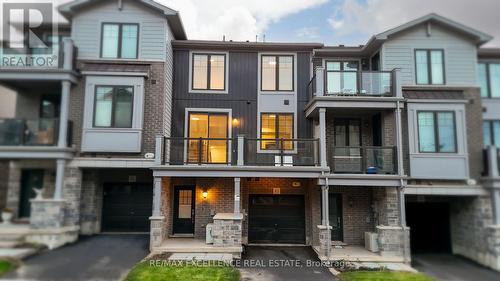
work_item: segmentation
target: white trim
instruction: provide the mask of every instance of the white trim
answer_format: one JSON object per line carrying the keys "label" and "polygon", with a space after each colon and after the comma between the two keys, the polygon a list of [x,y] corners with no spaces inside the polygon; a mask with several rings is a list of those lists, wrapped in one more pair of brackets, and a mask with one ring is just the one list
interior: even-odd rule
{"label": "white trim", "polygon": [[[189,51],[189,61],[188,65],[189,67],[188,71],[189,71],[188,85],[189,93],[193,93],[214,94],[229,94],[229,52],[214,51],[202,50],[198,50],[194,51]],[[204,54],[225,55],[225,90],[205,90],[193,89],[192,86],[193,75],[192,70],[193,54]]]}
{"label": "white trim", "polygon": [[96,71],[82,71],[83,76],[84,75],[88,75],[93,76],[91,75],[98,76],[130,76],[147,77],[150,75],[149,74],[145,72],[116,72]]}
{"label": "white trim", "polygon": [[[189,112],[212,113],[227,113],[228,117],[228,134],[227,138],[232,139],[232,109],[210,108],[185,108],[184,137],[188,139],[189,117]],[[227,148],[227,154],[229,165],[231,165],[232,154],[232,141],[231,139]],[[187,145],[183,145],[184,149],[183,154],[184,163],[186,163],[187,157]],[[226,166],[225,164],[210,164],[215,165]]]}
{"label": "white trim", "polygon": [[432,103],[459,104],[468,104],[469,102],[468,100],[462,99],[406,99],[407,103]]}

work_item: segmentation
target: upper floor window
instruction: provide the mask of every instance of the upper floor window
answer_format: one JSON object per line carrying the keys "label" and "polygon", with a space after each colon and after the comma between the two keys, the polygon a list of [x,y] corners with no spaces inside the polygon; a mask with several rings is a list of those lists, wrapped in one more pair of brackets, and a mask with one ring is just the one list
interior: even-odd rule
{"label": "upper floor window", "polygon": [[493,121],[489,120],[483,122],[483,137],[484,145],[487,146],[493,145],[494,146],[500,147],[500,120],[497,120]]}
{"label": "upper floor window", "polygon": [[439,112],[429,111],[418,112],[418,119],[419,151],[422,153],[457,153],[456,133],[455,113],[446,111]]}
{"label": "upper floor window", "polygon": [[481,97],[486,98],[500,98],[500,63],[480,63],[478,66],[478,79],[480,84],[481,90]]}
{"label": "upper floor window", "polygon": [[294,134],[294,128],[293,113],[262,113],[261,118],[260,127],[261,125],[260,134],[262,140],[261,143],[261,150],[273,150],[280,149],[281,146],[279,141],[276,139],[283,139],[283,149],[288,150],[293,149],[293,141],[292,141]]}
{"label": "upper floor window", "polygon": [[444,50],[416,50],[415,53],[416,79],[416,84],[445,84],[444,59]]}
{"label": "upper floor window", "polygon": [[194,53],[192,56],[192,90],[207,90],[226,91],[226,54],[200,54]]}
{"label": "upper floor window", "polygon": [[139,24],[111,23],[104,23],[102,27],[101,57],[104,58],[138,59],[138,42]]}
{"label": "upper floor window", "polygon": [[262,55],[261,60],[261,91],[294,91],[294,57],[291,55]]}
{"label": "upper floor window", "polygon": [[327,83],[326,81],[327,92],[330,94],[354,94],[358,92],[357,85],[357,72],[359,68],[359,63],[355,61],[350,62],[328,61],[326,63],[326,75]]}
{"label": "upper floor window", "polygon": [[96,86],[95,91],[94,122],[93,120],[94,127],[115,128],[132,128],[133,104],[134,88],[131,86]]}

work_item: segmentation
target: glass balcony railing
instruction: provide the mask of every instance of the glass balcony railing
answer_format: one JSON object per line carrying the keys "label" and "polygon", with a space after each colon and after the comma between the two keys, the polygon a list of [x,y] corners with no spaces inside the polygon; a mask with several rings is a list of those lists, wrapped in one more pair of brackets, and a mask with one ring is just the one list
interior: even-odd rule
{"label": "glass balcony railing", "polygon": [[397,174],[397,168],[396,147],[333,147],[330,153],[330,167],[334,173],[372,174]]}
{"label": "glass balcony railing", "polygon": [[[55,118],[43,118],[34,120],[18,119],[0,119],[0,146],[53,146],[57,144],[58,136],[59,120]],[[68,146],[71,138],[71,123],[69,123],[68,132]]]}

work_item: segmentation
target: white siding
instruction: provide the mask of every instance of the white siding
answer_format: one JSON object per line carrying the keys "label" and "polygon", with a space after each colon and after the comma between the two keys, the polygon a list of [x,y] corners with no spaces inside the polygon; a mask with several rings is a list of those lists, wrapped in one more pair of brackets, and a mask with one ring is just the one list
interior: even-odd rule
{"label": "white siding", "polygon": [[123,9],[119,10],[117,5],[118,1],[109,1],[92,7],[79,13],[73,18],[72,27],[72,37],[78,49],[78,59],[96,59],[100,57],[101,35],[101,26],[103,22],[136,23],[140,24],[139,39],[139,60],[158,60],[165,61],[166,40],[167,28],[168,24],[165,18],[159,13],[141,5],[129,0],[124,0]]}
{"label": "white siding", "polygon": [[451,30],[433,23],[431,29],[431,36],[427,36],[426,25],[422,24],[388,39],[384,44],[382,54],[383,69],[390,70],[397,68],[402,68],[402,85],[415,85],[415,76],[414,49],[444,49],[445,57],[445,65],[446,85],[466,86],[472,86],[476,84],[477,49],[473,42],[465,37]]}

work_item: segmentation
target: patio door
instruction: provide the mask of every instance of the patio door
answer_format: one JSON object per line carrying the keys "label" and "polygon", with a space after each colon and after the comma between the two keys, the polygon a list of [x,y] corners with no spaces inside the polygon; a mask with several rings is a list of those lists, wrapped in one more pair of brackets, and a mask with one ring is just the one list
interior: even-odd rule
{"label": "patio door", "polygon": [[206,164],[213,163],[223,164],[228,163],[228,113],[193,112],[189,112],[188,131],[187,160],[188,163]]}
{"label": "patio door", "polygon": [[361,120],[357,119],[335,119],[334,124],[334,139],[333,156],[334,162],[333,167],[335,172],[340,173],[358,173],[363,171],[362,164],[362,155],[361,146],[362,142],[361,131]]}
{"label": "patio door", "polygon": [[334,61],[326,61],[326,86],[328,94],[338,94],[353,95],[358,93],[358,89],[357,72],[359,68],[359,63],[355,61],[348,62]]}
{"label": "patio door", "polygon": [[331,241],[343,241],[343,231],[342,208],[342,194],[329,193],[329,223],[332,228],[331,233]]}
{"label": "patio door", "polygon": [[174,190],[173,231],[174,234],[194,234],[195,212],[195,186],[175,186]]}

